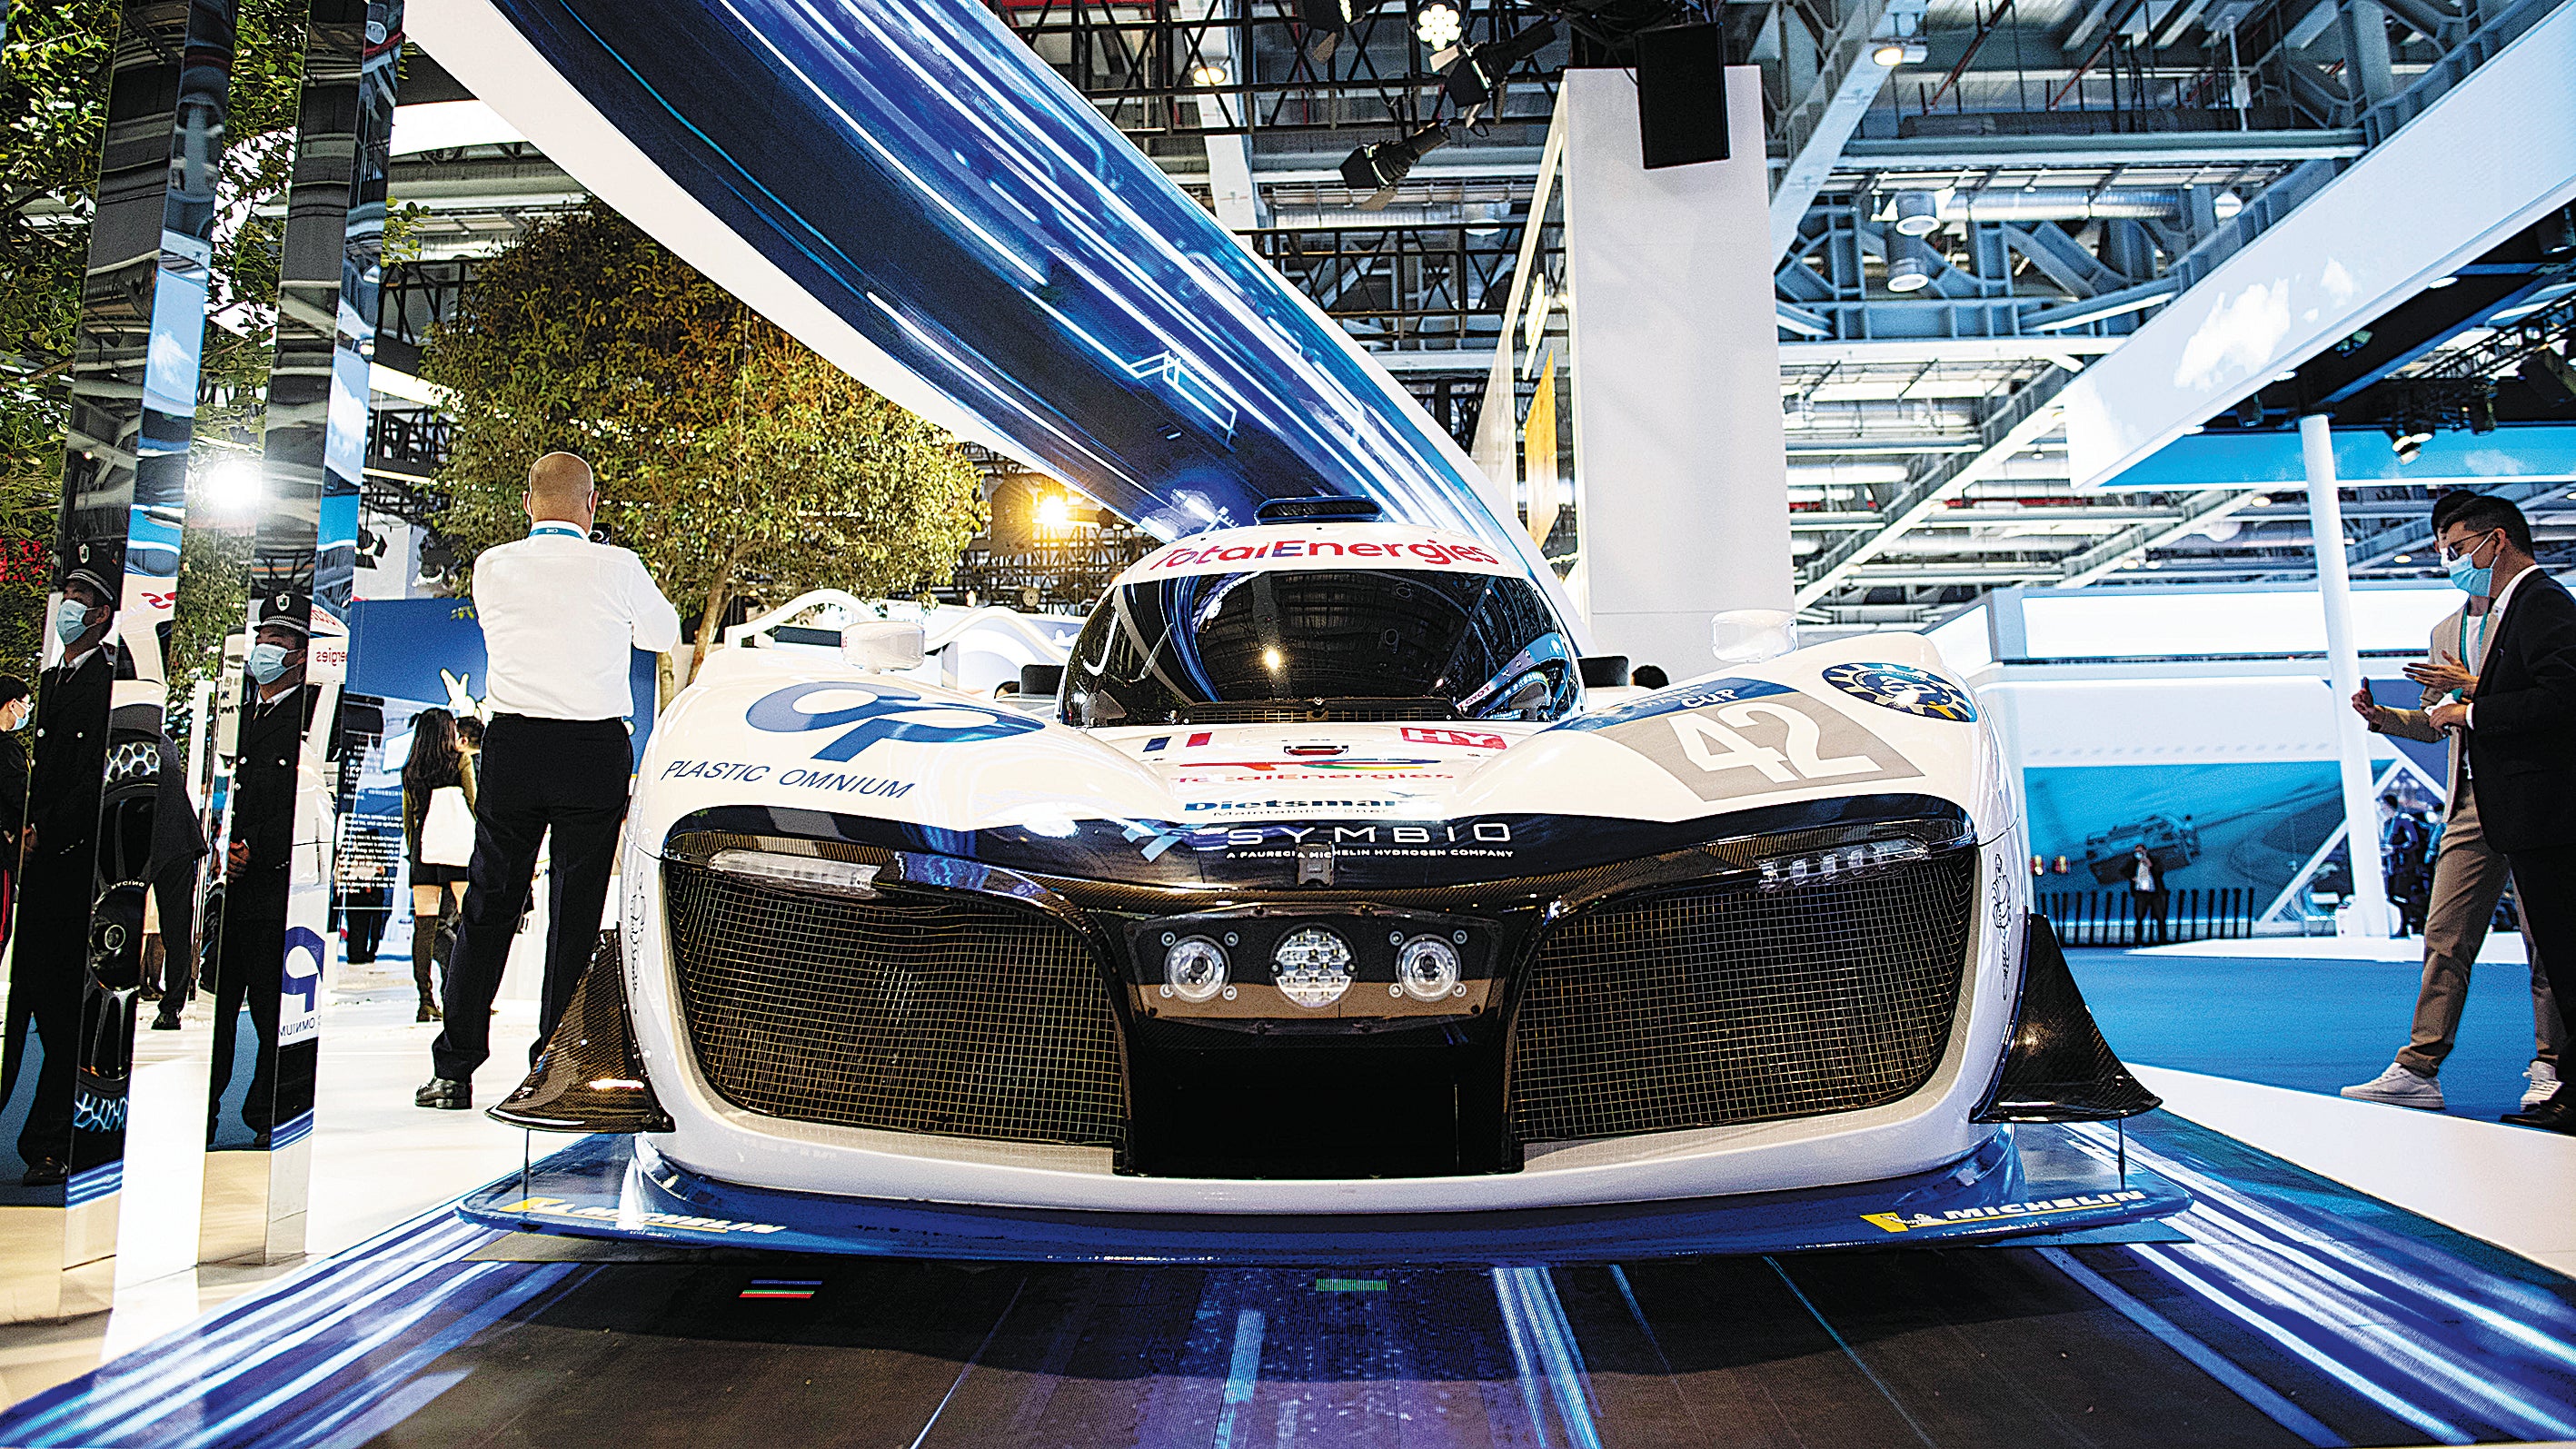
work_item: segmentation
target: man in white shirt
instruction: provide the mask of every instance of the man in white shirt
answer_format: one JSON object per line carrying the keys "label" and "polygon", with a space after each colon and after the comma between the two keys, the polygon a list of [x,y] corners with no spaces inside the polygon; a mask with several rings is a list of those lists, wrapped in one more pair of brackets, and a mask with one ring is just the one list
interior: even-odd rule
{"label": "man in white shirt", "polygon": [[489,721],[479,766],[475,845],[446,987],[446,1021],[433,1049],[434,1077],[416,1093],[416,1105],[447,1110],[471,1107],[471,1073],[488,1057],[489,1011],[531,884],[540,841],[552,829],[550,915],[536,1055],[561,1017],[594,949],[631,778],[629,651],[666,652],[679,641],[679,618],[632,551],[589,541],[598,498],[590,467],[573,454],[556,452],[536,460],[523,502],[533,524],[528,539],[486,550],[475,560],[473,594],[487,648]]}

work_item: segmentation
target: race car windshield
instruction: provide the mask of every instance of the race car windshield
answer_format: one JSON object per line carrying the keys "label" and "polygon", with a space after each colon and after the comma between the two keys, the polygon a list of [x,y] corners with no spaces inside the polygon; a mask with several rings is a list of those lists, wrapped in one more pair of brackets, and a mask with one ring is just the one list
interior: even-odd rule
{"label": "race car windshield", "polygon": [[1287,704],[1308,706],[1294,717],[1553,719],[1577,707],[1580,685],[1572,649],[1542,593],[1527,579],[1479,573],[1402,570],[1276,570],[1160,578],[1116,589],[1097,607],[1076,645],[1064,688],[1066,721],[1082,726],[1243,721],[1290,717]]}

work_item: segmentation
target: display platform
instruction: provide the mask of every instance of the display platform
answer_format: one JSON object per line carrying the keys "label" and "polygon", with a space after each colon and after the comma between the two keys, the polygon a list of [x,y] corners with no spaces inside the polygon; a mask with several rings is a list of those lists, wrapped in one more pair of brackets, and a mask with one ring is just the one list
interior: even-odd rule
{"label": "display platform", "polygon": [[[1302,1263],[1020,1262],[763,1251],[777,1233],[668,1244],[504,1232],[440,1211],[318,1265],[0,1416],[0,1444],[300,1446],[765,1444],[1401,1445],[2297,1445],[2522,1442],[2576,1438],[2576,1282],[2161,1112],[2130,1124],[2129,1167],[2193,1196],[2168,1222],[2186,1240],[1657,1258],[1608,1240],[1590,1262],[1470,1267],[1352,1251]],[[2069,1131],[2067,1149],[2099,1160],[2121,1146],[2109,1127]]]}
{"label": "display platform", "polygon": [[2002,1240],[2044,1230],[2055,1240],[2084,1241],[2086,1233],[2167,1217],[2191,1201],[2175,1184],[2060,1126],[2010,1128],[1977,1154],[1937,1171],[1857,1186],[1594,1208],[1437,1215],[1177,1217],[1099,1212],[984,1209],[861,1200],[740,1187],[708,1180],[662,1160],[637,1138],[595,1136],[465,1197],[462,1216],[494,1228],[691,1246],[982,1261],[1273,1264],[1355,1259],[1404,1264],[1526,1265],[1710,1254],[1752,1254]]}

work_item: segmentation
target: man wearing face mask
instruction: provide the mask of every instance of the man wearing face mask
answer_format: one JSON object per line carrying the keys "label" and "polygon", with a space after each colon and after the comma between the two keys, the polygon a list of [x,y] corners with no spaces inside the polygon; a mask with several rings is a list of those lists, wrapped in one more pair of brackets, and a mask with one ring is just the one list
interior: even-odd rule
{"label": "man wearing face mask", "polygon": [[262,1046],[241,1120],[263,1141],[273,1121],[275,1045],[280,1015],[296,777],[310,700],[304,687],[308,629],[285,596],[265,600],[244,664],[250,687],[242,706],[232,799],[236,802],[225,872],[226,896],[216,995],[209,1117],[210,1141],[234,1061],[238,1017],[246,1005]]}
{"label": "man wearing face mask", "polygon": [[[2509,861],[2483,829],[2476,794],[2462,780],[2464,741],[2451,734],[2445,824],[2435,858],[2424,926],[2424,967],[2410,1042],[2378,1078],[2343,1089],[2346,1097],[2434,1111],[2446,1105],[2437,1074],[2453,1049],[2472,970],[2510,875]],[[2452,580],[2466,595],[2461,608],[2432,627],[2428,660],[2405,671],[2423,690],[2418,709],[2394,709],[2375,703],[2366,687],[2351,702],[2373,731],[2432,743],[2446,739],[2426,711],[2473,694],[2494,632],[2489,569],[2479,569],[2465,556],[2450,561]],[[2535,1107],[2557,1089],[2566,1028],[2539,950],[2528,951],[2536,1041],[2521,1106]],[[2430,519],[2438,537],[2478,494],[2456,489],[2438,497]]]}
{"label": "man wearing face mask", "polygon": [[[2576,1006],[2576,598],[2537,567],[2528,521],[2510,501],[2479,495],[2450,517],[2440,534],[2442,557],[2458,576],[2484,574],[2494,603],[2483,665],[2466,700],[2437,704],[2425,713],[2436,729],[2463,732],[2462,775],[2476,798],[2485,833],[2510,859],[2527,942],[2538,948],[2562,1016]],[[2550,1098],[2503,1120],[2576,1135],[2576,1087],[2563,1081]]]}
{"label": "man wearing face mask", "polygon": [[53,631],[63,650],[60,662],[43,673],[22,857],[21,904],[12,967],[5,1063],[0,1063],[0,1100],[6,1100],[20,1072],[31,1022],[42,1051],[34,1101],[18,1140],[24,1186],[50,1186],[66,1181],[71,1145],[71,1112],[91,905],[95,895],[95,846],[103,786],[116,649],[112,639],[121,569],[84,562],[63,574]]}

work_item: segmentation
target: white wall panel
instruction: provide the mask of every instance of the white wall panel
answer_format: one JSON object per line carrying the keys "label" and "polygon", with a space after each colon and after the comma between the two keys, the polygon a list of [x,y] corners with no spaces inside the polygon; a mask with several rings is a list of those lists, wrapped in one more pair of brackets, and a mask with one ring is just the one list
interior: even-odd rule
{"label": "white wall panel", "polygon": [[1732,159],[1649,172],[1641,164],[1635,82],[1625,70],[1569,70],[1558,102],[1565,135],[1566,261],[1571,287],[1573,433],[1582,548],[1596,648],[1664,666],[1677,679],[1709,667],[1710,615],[1729,608],[1788,608],[1792,594],[1774,299],[1768,249],[1768,191],[1758,70],[1738,66],[1727,73]]}

